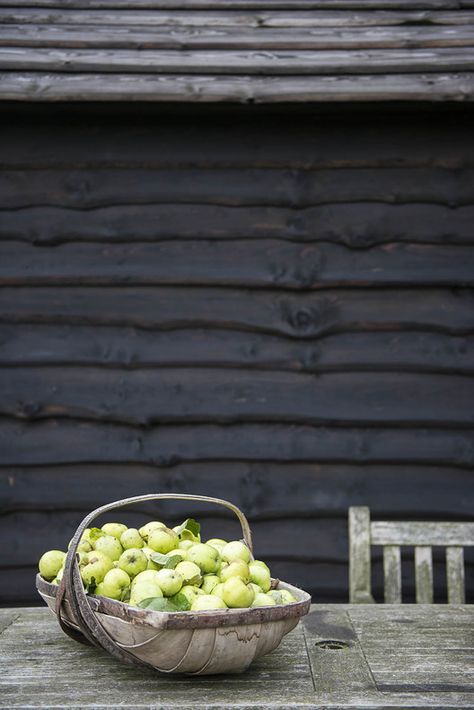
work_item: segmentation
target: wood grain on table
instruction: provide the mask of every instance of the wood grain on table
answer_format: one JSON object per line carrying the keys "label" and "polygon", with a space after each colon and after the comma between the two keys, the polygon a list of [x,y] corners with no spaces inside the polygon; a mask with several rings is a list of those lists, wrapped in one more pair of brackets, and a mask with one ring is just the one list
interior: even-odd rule
{"label": "wood grain on table", "polygon": [[411,605],[314,605],[310,614],[283,641],[277,650],[256,662],[245,674],[204,677],[168,676],[121,665],[102,652],[76,644],[62,633],[49,611],[43,608],[0,609],[0,661],[4,671],[0,677],[0,708],[179,708],[274,707],[342,708],[474,708],[474,608],[469,606]]}

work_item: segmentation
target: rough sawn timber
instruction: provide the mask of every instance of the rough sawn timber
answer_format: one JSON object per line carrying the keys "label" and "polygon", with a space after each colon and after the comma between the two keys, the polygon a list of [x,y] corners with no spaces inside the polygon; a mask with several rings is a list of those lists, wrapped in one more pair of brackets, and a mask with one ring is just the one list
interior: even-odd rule
{"label": "rough sawn timber", "polygon": [[[309,615],[284,640],[277,650],[257,662],[243,675],[229,676],[224,679],[183,677],[178,681],[165,674],[130,668],[117,662],[105,653],[76,644],[64,635],[46,609],[14,609],[1,611],[2,645],[2,662],[9,665],[11,672],[2,676],[0,707],[24,709],[31,707],[69,709],[80,695],[82,708],[97,707],[97,690],[90,681],[90,668],[100,675],[106,697],[104,708],[122,707],[128,710],[137,707],[136,696],[140,695],[140,709],[151,710],[158,704],[167,710],[176,707],[188,710],[200,703],[204,693],[209,706],[221,710],[231,707],[246,708],[310,708],[321,707],[342,710],[397,710],[401,708],[435,708],[439,710],[455,710],[472,707],[471,640],[472,611],[469,606],[456,606],[447,612],[440,606],[416,606],[399,608],[388,605],[314,605]],[[74,679],[66,678],[72,663],[75,668]],[[47,685],[43,681],[46,676],[55,680]],[[37,638],[44,640],[38,647]]]}

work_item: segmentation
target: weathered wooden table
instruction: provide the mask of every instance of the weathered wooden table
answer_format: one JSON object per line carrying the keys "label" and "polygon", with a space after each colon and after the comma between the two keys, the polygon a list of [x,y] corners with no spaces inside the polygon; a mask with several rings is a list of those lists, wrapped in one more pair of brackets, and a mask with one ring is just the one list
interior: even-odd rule
{"label": "weathered wooden table", "polygon": [[315,605],[301,624],[286,637],[279,648],[256,663],[243,675],[205,677],[167,676],[122,665],[103,652],[77,644],[63,634],[50,612],[44,608],[0,609],[0,708],[7,708],[185,708],[298,708],[444,708],[474,708],[474,606],[379,605]]}

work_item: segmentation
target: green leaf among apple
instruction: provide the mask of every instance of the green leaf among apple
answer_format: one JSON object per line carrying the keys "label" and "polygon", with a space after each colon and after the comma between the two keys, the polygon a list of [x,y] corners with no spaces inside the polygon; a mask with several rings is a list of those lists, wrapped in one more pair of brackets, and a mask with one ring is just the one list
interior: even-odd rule
{"label": "green leaf among apple", "polygon": [[[178,612],[188,611],[197,612],[282,605],[296,602],[295,598],[288,590],[276,588],[279,581],[272,579],[269,567],[263,561],[253,559],[251,552],[243,540],[226,541],[220,538],[211,538],[205,543],[201,542],[201,526],[195,519],[189,518],[180,525],[170,528],[160,521],[150,521],[138,529],[115,522],[107,522],[100,528],[91,528],[84,531],[78,547],[79,569],[86,593],[107,597],[139,608],[157,611]],[[39,572],[44,579],[58,585],[63,575],[66,553],[60,550],[50,550],[42,555],[39,561]]]}

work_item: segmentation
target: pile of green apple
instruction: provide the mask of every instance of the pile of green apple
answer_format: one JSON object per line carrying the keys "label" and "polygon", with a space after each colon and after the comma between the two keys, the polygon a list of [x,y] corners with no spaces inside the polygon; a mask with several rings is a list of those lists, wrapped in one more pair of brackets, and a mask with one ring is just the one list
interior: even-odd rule
{"label": "pile of green apple", "polygon": [[[161,611],[201,611],[217,609],[263,607],[296,602],[295,597],[285,589],[273,589],[270,568],[262,561],[253,559],[249,547],[241,540],[228,541],[216,538],[201,542],[200,525],[193,519],[187,519],[184,523],[171,529],[159,521],[151,521],[139,529],[129,528],[125,524],[110,522],[99,528],[85,529],[78,547],[79,569],[86,592],[124,602],[134,606]],[[58,585],[63,575],[66,552],[51,549],[39,559],[39,572],[44,579]]]}

